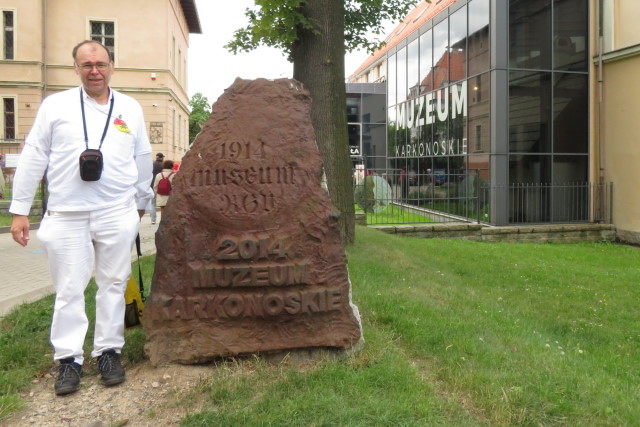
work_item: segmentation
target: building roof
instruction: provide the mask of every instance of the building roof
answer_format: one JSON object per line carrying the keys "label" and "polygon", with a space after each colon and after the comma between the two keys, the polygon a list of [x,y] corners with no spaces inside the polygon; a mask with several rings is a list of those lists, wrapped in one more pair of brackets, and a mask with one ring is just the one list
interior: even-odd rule
{"label": "building roof", "polygon": [[384,41],[385,44],[377,50],[362,63],[355,72],[350,75],[349,80],[358,76],[372,65],[385,56],[388,51],[410,35],[424,24],[432,19],[439,13],[458,0],[430,0],[430,4],[426,1],[420,1],[419,3],[387,37]]}
{"label": "building roof", "polygon": [[195,3],[195,0],[180,0],[181,6],[185,15],[189,30],[189,33],[200,34],[202,33],[200,22],[197,10]]}

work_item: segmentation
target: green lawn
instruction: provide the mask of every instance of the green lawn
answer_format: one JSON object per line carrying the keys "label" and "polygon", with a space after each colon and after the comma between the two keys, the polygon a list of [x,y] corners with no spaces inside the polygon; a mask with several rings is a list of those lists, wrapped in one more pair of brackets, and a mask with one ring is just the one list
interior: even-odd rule
{"label": "green lawn", "polygon": [[[357,243],[347,250],[354,302],[360,307],[366,343],[364,349],[348,360],[319,362],[302,366],[270,365],[258,358],[222,361],[211,376],[203,380],[184,400],[205,400],[207,410],[184,418],[184,426],[282,426],[511,426],[606,426],[639,425],[640,402],[640,249],[607,243],[570,244],[486,243],[459,240],[413,239],[384,234],[372,229],[357,227]],[[0,418],[16,410],[21,403],[18,392],[28,387],[32,376],[49,368],[51,353],[47,343],[52,298],[23,306],[2,321],[0,332]],[[140,328],[128,332],[124,355],[130,365],[142,360],[144,337]],[[145,275],[151,277],[153,256],[143,259]]]}

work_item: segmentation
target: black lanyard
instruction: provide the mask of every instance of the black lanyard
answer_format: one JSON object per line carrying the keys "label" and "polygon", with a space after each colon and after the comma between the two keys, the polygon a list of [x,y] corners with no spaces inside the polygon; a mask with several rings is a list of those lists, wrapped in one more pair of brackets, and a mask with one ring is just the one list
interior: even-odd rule
{"label": "black lanyard", "polygon": [[[114,101],[114,96],[112,92],[111,94],[110,107],[108,115],[98,149],[100,150],[106,136],[109,126],[109,124],[112,113]],[[86,148],[88,151],[88,137],[86,124],[84,104],[83,97],[83,91],[81,86],[80,91],[80,98],[82,114],[84,133]]]}

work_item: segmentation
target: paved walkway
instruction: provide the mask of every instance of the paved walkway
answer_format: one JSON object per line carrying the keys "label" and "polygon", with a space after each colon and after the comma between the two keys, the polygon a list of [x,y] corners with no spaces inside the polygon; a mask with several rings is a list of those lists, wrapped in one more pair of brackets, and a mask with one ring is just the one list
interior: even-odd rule
{"label": "paved walkway", "polygon": [[[36,237],[37,230],[32,229],[30,234],[32,239],[26,247],[22,247],[13,241],[12,236],[8,231],[8,227],[0,228],[0,317],[4,316],[14,308],[22,303],[34,301],[54,292],[46,257]],[[144,215],[140,230],[141,248],[143,255],[155,254],[155,232],[158,226],[151,224],[149,214]],[[137,258],[135,247],[132,252],[132,261]],[[158,223],[161,215],[158,211]]]}

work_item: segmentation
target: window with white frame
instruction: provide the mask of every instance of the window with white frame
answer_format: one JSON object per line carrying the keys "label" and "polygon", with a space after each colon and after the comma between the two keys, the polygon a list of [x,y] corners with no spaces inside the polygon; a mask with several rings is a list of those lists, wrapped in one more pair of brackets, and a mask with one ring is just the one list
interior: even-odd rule
{"label": "window with white frame", "polygon": [[110,54],[112,61],[116,62],[115,61],[115,22],[111,21],[95,21],[91,20],[90,23],[90,39],[102,43],[108,50]]}
{"label": "window with white frame", "polygon": [[1,107],[2,111],[0,132],[0,139],[5,140],[15,140],[16,136],[16,112],[15,107],[16,103],[14,97],[3,97]]}
{"label": "window with white frame", "polygon": [[1,52],[2,54],[1,59],[6,60],[11,60],[15,59],[15,28],[14,24],[15,18],[15,14],[13,10],[2,10],[2,34],[0,35],[1,45]]}

